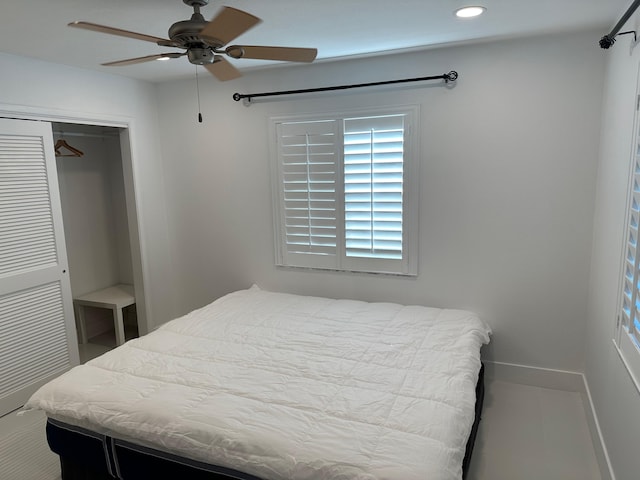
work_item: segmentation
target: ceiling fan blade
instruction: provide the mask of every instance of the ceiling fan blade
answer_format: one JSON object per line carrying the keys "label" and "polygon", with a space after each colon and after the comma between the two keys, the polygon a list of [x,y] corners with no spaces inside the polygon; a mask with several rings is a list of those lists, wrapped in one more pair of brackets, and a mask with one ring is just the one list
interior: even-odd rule
{"label": "ceiling fan blade", "polygon": [[221,47],[262,21],[258,18],[248,13],[231,7],[223,7],[221,11],[200,31],[199,35],[208,39],[215,40]]}
{"label": "ceiling fan blade", "polygon": [[317,55],[317,49],[313,48],[276,47],[272,46],[248,46],[242,45],[238,46],[234,45],[227,48],[226,53],[233,58],[241,58],[301,62],[313,62]]}
{"label": "ceiling fan blade", "polygon": [[107,66],[122,66],[140,63],[156,60],[163,58],[177,58],[186,54],[187,53],[179,53],[165,53],[145,56],[122,60],[103,63],[100,65]]}
{"label": "ceiling fan blade", "polygon": [[214,63],[204,65],[206,69],[218,79],[218,80],[223,81],[231,80],[242,76],[241,72],[234,66],[224,58],[220,56],[216,56],[216,59]]}
{"label": "ceiling fan blade", "polygon": [[168,40],[163,38],[142,34],[121,29],[82,21],[75,21],[68,24],[71,27],[84,29],[114,35],[156,43],[161,42],[167,42]]}

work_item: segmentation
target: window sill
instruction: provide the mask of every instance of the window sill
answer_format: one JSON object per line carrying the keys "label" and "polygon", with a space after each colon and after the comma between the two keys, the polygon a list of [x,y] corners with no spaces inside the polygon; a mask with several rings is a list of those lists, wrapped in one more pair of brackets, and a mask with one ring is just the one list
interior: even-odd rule
{"label": "window sill", "polygon": [[339,269],[319,268],[276,264],[277,268],[282,270],[303,271],[319,273],[336,273],[356,275],[377,276],[409,278],[417,278],[418,274],[413,272],[409,273],[387,272],[379,272]]}
{"label": "window sill", "polygon": [[[638,350],[629,337],[627,333],[623,331],[620,335],[620,345],[613,339],[612,341],[622,363],[638,393],[640,394],[640,383],[637,378],[640,374],[640,354],[636,351]],[[630,361],[627,357],[631,357]]]}

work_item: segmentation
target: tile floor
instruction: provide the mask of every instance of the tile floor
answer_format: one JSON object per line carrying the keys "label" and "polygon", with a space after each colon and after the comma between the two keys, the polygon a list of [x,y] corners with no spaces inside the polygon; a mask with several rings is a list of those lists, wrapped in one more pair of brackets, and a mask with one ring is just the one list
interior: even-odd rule
{"label": "tile floor", "polygon": [[487,379],[484,410],[475,446],[468,480],[602,480],[588,426],[581,395],[577,393],[548,389]]}
{"label": "tile floor", "polygon": [[114,347],[107,345],[95,343],[87,343],[85,344],[79,344],[79,349],[80,363],[85,363],[90,360],[99,356],[114,348]]}

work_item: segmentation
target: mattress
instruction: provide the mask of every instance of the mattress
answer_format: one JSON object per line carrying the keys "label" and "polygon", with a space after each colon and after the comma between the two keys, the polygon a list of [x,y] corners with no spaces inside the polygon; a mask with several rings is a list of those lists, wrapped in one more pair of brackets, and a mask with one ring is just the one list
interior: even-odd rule
{"label": "mattress", "polygon": [[335,479],[366,480],[461,479],[464,450],[474,420],[475,388],[480,366],[480,347],[489,341],[490,328],[474,314],[466,311],[301,296],[264,291],[255,287],[228,295],[167,324],[55,379],[35,393],[24,408],[44,410],[50,418],[149,448],[243,472],[269,480]]}

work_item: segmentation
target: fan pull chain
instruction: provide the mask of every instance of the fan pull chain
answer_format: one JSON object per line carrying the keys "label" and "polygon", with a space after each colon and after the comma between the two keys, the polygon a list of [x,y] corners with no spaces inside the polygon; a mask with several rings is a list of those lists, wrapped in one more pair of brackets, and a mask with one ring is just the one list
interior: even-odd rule
{"label": "fan pull chain", "polygon": [[196,79],[197,98],[198,108],[198,122],[201,123],[203,122],[202,113],[201,115],[200,96],[199,88],[198,73],[198,67],[199,66],[195,65],[196,73],[195,75]]}

